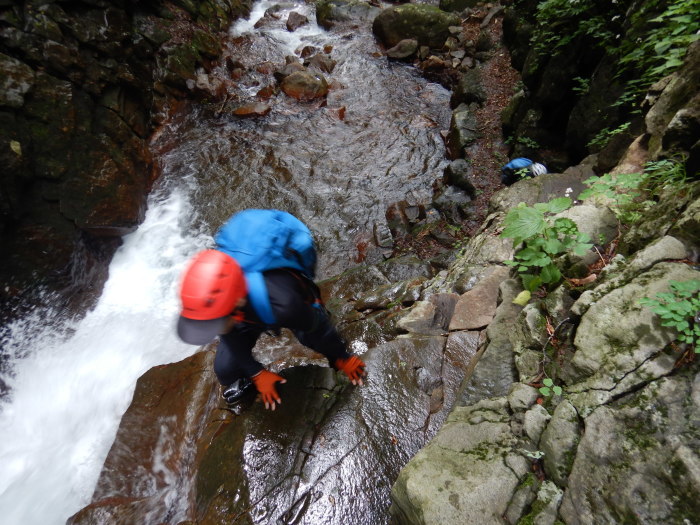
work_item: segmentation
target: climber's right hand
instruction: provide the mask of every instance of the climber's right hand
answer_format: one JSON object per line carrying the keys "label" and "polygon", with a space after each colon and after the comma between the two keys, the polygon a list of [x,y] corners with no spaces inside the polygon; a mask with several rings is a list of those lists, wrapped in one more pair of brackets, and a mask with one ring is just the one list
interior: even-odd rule
{"label": "climber's right hand", "polygon": [[277,405],[281,403],[281,399],[276,389],[275,385],[278,381],[281,384],[286,383],[286,379],[276,374],[266,370],[262,370],[251,378],[256,388],[261,395],[261,397],[266,409],[270,409],[274,411]]}

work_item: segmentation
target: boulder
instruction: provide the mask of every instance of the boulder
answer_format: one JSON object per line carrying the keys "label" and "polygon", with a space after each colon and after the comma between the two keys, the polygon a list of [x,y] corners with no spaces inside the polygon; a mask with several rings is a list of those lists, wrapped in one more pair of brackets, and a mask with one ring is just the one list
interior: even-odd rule
{"label": "boulder", "polygon": [[423,4],[404,4],[385,9],[374,19],[372,27],[374,33],[387,48],[395,46],[403,39],[416,39],[419,45],[423,45],[440,49],[450,35],[449,27],[458,25],[462,22],[457,15],[445,12],[434,6]]}
{"label": "boulder", "polygon": [[233,114],[240,117],[247,118],[263,116],[267,115],[271,111],[271,107],[267,104],[259,102],[255,102],[253,103],[247,104],[237,107],[233,112]]}
{"label": "boulder", "polygon": [[697,496],[700,492],[700,435],[700,373],[697,359],[692,366],[673,376],[659,378],[607,405],[596,408],[585,420],[585,431],[582,435],[560,509],[561,519],[568,524],[610,523],[619,522],[622,516],[631,516],[640,523],[693,523],[700,514],[700,501]]}
{"label": "boulder", "polygon": [[417,53],[418,47],[418,41],[415,39],[404,39],[399,42],[393,47],[387,50],[386,53],[387,57],[395,59],[406,59],[412,57]]}
{"label": "boulder", "polygon": [[476,196],[476,189],[471,181],[474,171],[474,166],[465,159],[460,158],[451,162],[444,170],[444,179],[447,184],[456,186],[467,193],[472,198]]}
{"label": "boulder", "polygon": [[286,26],[287,30],[291,32],[296,31],[300,27],[309,23],[308,17],[294,11],[289,14],[287,19]]}
{"label": "boulder", "polygon": [[447,137],[447,146],[451,159],[456,159],[462,157],[465,148],[475,142],[480,137],[478,124],[475,113],[476,107],[473,105],[460,104],[457,108],[453,110],[450,125],[449,133]]}
{"label": "boulder", "polygon": [[481,81],[481,74],[479,68],[474,68],[468,70],[461,78],[453,91],[450,101],[451,108],[455,108],[462,104],[470,104],[475,103],[481,106],[486,102],[486,94]]}
{"label": "boulder", "polygon": [[320,74],[315,74],[308,71],[296,71],[284,78],[281,83],[281,88],[283,92],[289,96],[302,101],[307,101],[327,96],[328,90],[328,85],[324,76]]}
{"label": "boulder", "polygon": [[478,4],[480,0],[440,0],[439,4],[439,8],[445,11],[451,12],[460,13],[469,8],[474,8]]}
{"label": "boulder", "polygon": [[355,20],[372,20],[381,10],[377,7],[361,0],[316,0],[316,17],[317,23],[325,29],[329,29],[339,23],[349,22]]}
{"label": "boulder", "polygon": [[666,150],[689,152],[697,140],[698,128],[700,124],[699,115],[700,97],[697,93],[697,87],[700,82],[700,42],[696,41],[690,46],[683,66],[680,70],[658,83],[657,92],[652,99],[648,97],[647,101],[651,106],[645,117],[645,121],[647,132],[650,136],[649,143],[650,156],[655,157]]}
{"label": "boulder", "polygon": [[325,54],[316,54],[304,62],[305,67],[311,67],[315,68],[324,73],[332,73],[337,63],[337,62],[328,55],[324,53]]}
{"label": "boulder", "polygon": [[[649,308],[639,304],[639,300],[644,297],[654,298],[657,293],[668,293],[668,282],[700,279],[700,272],[682,263],[660,262],[622,286],[604,295],[592,303],[579,322],[574,343],[576,350],[563,375],[568,385],[569,399],[579,412],[585,416],[599,406],[650,381],[668,374],[675,365],[674,353],[668,346],[677,336],[673,328],[661,326],[658,317]],[[612,315],[608,312],[618,312],[622,314]]]}
{"label": "boulder", "polygon": [[509,268],[504,267],[494,267],[491,272],[486,276],[470,290],[461,295],[456,305],[455,310],[449,325],[449,330],[471,330],[487,326],[494,318],[496,311],[499,286],[509,276]]}
{"label": "boulder", "polygon": [[392,501],[391,514],[400,523],[418,523],[428,525],[439,525],[450,523],[469,525],[500,524],[514,492],[530,470],[529,463],[523,455],[517,451],[518,439],[511,430],[507,398],[493,398],[476,403],[472,406],[455,408],[437,436],[413,458],[401,472],[392,489]]}

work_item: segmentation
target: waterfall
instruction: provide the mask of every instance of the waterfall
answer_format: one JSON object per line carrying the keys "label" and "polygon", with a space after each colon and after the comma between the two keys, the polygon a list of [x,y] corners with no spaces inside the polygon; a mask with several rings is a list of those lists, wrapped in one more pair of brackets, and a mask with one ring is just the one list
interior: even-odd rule
{"label": "waterfall", "polygon": [[32,315],[7,326],[1,343],[13,360],[9,377],[5,377],[11,393],[0,404],[0,510],[2,522],[10,525],[59,524],[89,502],[102,465],[114,438],[121,417],[128,406],[138,377],[155,365],[177,361],[191,355],[197,348],[179,342],[173,330],[178,311],[177,288],[180,274],[187,259],[206,241],[184,220],[191,216],[187,184],[171,189],[164,187],[152,192],[144,223],[133,233],[127,236],[110,263],[108,280],[96,306],[81,319],[62,319],[48,307],[37,309]]}

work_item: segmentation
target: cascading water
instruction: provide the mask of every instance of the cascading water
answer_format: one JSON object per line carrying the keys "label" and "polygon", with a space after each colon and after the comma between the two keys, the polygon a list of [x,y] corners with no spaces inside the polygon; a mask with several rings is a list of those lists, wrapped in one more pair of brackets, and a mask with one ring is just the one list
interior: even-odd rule
{"label": "cascading water", "polygon": [[172,327],[177,311],[176,284],[185,261],[202,242],[186,222],[191,212],[188,201],[188,186],[185,181],[176,188],[161,187],[152,194],[146,219],[136,232],[126,237],[111,262],[109,279],[95,308],[78,321],[64,320],[61,326],[45,324],[45,313],[38,309],[30,316],[7,327],[3,339],[4,351],[16,357],[11,375],[5,378],[11,393],[3,401],[0,414],[0,515],[6,524],[61,523],[81,506],[88,502],[101,467],[116,432],[120,418],[130,401],[136,379],[152,366],[182,359],[196,349],[177,340]]}
{"label": "cascading water", "polygon": [[[327,76],[332,88],[324,105],[298,102],[279,93],[271,102],[272,110],[265,118],[242,120],[224,113],[214,116],[198,109],[163,127],[153,144],[163,175],[149,199],[149,210],[140,229],[125,238],[109,267],[109,279],[96,306],[78,320],[60,319],[61,315],[38,309],[33,314],[6,327],[2,334],[3,352],[12,365],[5,380],[10,394],[0,404],[0,516],[7,525],[58,524],[89,502],[96,480],[139,376],[153,366],[182,359],[197,350],[178,341],[173,330],[178,307],[177,284],[186,259],[210,242],[210,235],[232,212],[249,207],[276,207],[296,214],[314,230],[320,249],[321,273],[327,275],[346,269],[359,259],[359,244],[371,242],[375,228],[384,224],[387,205],[403,200],[413,203],[429,202],[432,182],[440,175],[445,162],[440,130],[449,123],[448,92],[423,80],[409,66],[389,64],[379,54],[368,26],[348,27],[326,32],[317,26],[307,3],[291,4],[258,31],[252,26],[272,3],[259,2],[250,18],[233,26],[228,51],[253,71],[257,65],[270,61],[279,67],[302,46],[330,47],[338,66]],[[232,101],[244,100],[264,85],[265,80],[252,74],[231,87]],[[304,12],[312,21],[294,33],[284,29],[285,12]]]}

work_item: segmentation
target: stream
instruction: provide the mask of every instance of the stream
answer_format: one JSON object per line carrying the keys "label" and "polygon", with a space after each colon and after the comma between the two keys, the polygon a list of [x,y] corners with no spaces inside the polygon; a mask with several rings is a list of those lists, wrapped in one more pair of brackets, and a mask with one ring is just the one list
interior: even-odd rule
{"label": "stream", "polygon": [[[211,236],[232,213],[250,207],[282,209],[298,216],[314,232],[319,250],[319,278],[335,275],[363,260],[381,260],[381,252],[372,248],[376,234],[386,229],[385,211],[393,203],[430,204],[432,183],[441,176],[447,162],[441,132],[450,125],[449,91],[425,80],[409,65],[388,62],[381,54],[367,21],[326,31],[316,25],[312,4],[291,2],[259,28],[253,27],[273,3],[266,0],[257,3],[249,20],[240,21],[231,28],[224,56],[245,66],[245,74],[234,83],[223,64],[207,74],[210,80],[217,78],[227,86],[228,98],[219,111],[193,102],[158,129],[151,142],[161,175],[149,198],[145,221],[134,233],[127,236],[109,266],[109,278],[96,307],[78,318],[68,318],[47,306],[3,328],[0,342],[12,365],[3,379],[10,392],[0,403],[0,516],[7,525],[60,524],[90,501],[94,486],[139,376],[153,366],[182,360],[198,349],[179,342],[173,330],[179,307],[177,289],[183,266],[196,251],[211,245]],[[287,56],[298,54],[305,45],[328,50],[338,65],[326,76],[331,89],[325,101],[300,102],[279,92],[268,101],[272,109],[265,117],[243,119],[230,114],[234,106],[252,100],[259,89],[275,82],[267,63],[281,69]],[[284,23],[292,10],[308,16],[310,23],[291,33]]]}

